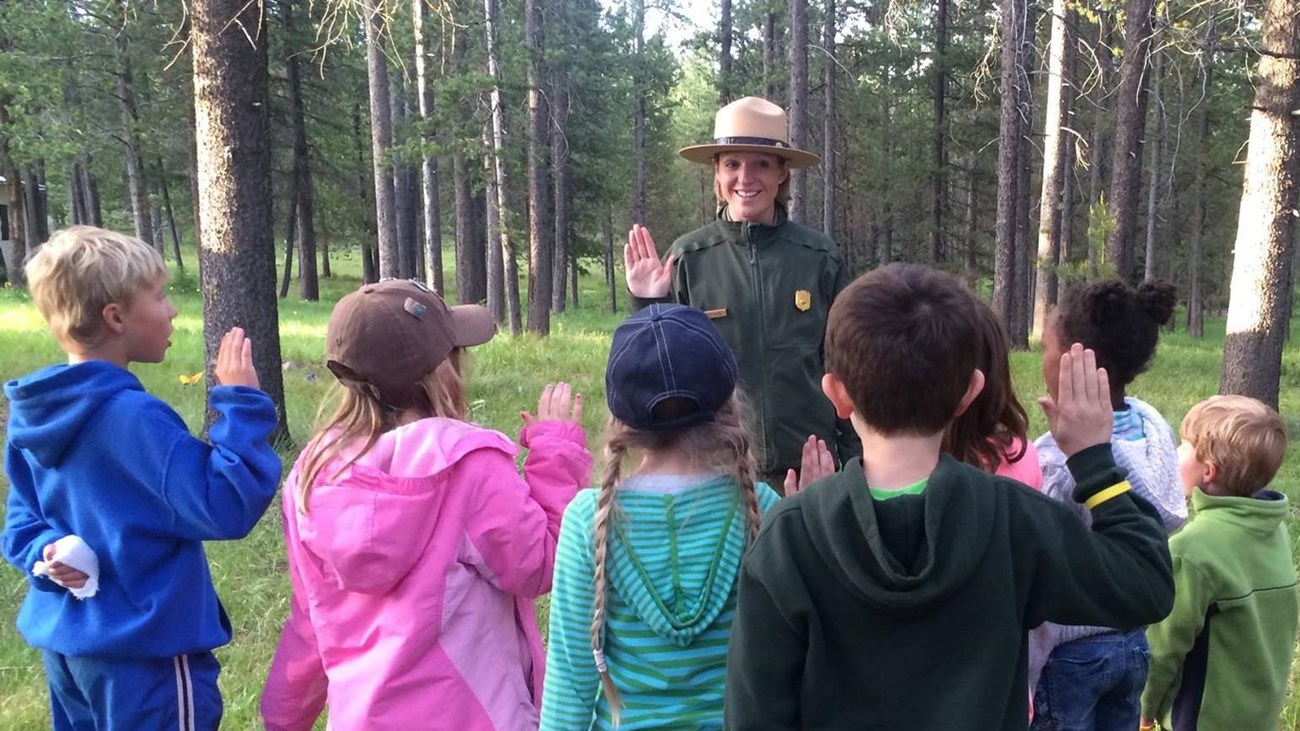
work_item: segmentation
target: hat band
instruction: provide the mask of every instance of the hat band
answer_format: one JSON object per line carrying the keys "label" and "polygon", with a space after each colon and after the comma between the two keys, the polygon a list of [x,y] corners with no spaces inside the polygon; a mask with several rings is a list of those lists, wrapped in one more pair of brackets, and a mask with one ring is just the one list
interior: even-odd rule
{"label": "hat band", "polygon": [[714,145],[758,145],[785,148],[791,147],[786,141],[773,138],[759,137],[719,137],[714,139]]}

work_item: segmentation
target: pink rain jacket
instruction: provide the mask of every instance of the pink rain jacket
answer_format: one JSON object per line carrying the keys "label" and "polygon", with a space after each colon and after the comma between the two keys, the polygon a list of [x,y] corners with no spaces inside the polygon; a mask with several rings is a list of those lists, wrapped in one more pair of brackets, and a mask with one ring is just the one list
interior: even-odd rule
{"label": "pink rain jacket", "polygon": [[591,462],[581,427],[565,422],[541,422],[525,428],[520,441],[529,451],[521,480],[514,463],[517,447],[503,434],[455,420],[430,418],[389,431],[351,468],[334,478],[342,460],[321,470],[309,497],[309,514],[296,509],[300,459],[284,485],[282,503],[286,546],[293,589],[292,604],[260,703],[264,721],[270,731],[309,729],[328,701],[330,728],[343,730],[420,728],[462,731],[536,729],[542,693],[544,655],[532,600],[550,590],[557,539],[564,509],[580,487],[588,486]]}

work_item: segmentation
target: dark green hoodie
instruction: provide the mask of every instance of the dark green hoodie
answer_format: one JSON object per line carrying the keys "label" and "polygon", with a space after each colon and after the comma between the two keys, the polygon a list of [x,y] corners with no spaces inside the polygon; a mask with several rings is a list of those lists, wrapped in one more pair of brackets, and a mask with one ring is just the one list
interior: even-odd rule
{"label": "dark green hoodie", "polygon": [[[1174,593],[1164,530],[1154,509],[1130,490],[1096,505],[1090,532],[1069,509],[1012,480],[992,476],[945,456],[931,475],[924,493],[873,502],[859,461],[780,504],[766,518],[762,532],[744,560],[739,581],[739,603],[728,656],[726,724],[729,729],[1025,729],[1028,717],[1026,631],[1044,621],[1126,627],[1157,622],[1168,613]],[[1078,485],[1073,497],[1080,502],[1124,480],[1106,444],[1077,453],[1068,463]]]}

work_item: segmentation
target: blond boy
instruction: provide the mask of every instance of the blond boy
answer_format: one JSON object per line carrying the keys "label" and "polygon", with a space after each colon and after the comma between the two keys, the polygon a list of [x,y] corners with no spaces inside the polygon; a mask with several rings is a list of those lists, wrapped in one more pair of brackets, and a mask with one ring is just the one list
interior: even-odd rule
{"label": "blond boy", "polygon": [[1287,444],[1287,429],[1276,411],[1259,401],[1241,396],[1215,396],[1194,406],[1182,422],[1179,467],[1184,489],[1191,499],[1195,515],[1170,541],[1176,588],[1175,606],[1167,619],[1149,628],[1150,670],[1141,703],[1143,729],[1162,724],[1177,731],[1223,729],[1261,731],[1278,728],[1297,634],[1297,580],[1286,523],[1290,505],[1285,495],[1266,488],[1281,465]]}
{"label": "blond boy", "polygon": [[168,349],[176,310],[166,296],[167,272],[158,252],[137,239],[101,229],[81,226],[59,231],[25,266],[32,297],[68,359],[4,384],[10,406],[5,465],[10,482],[3,533],[3,556],[29,578],[30,586],[16,623],[27,642],[41,651],[49,685],[53,729],[216,729],[223,711],[216,680],[220,667],[211,651],[231,640],[231,626],[213,588],[201,541],[240,538],[254,526],[274,495],[281,463],[267,442],[277,418],[270,398],[260,390],[251,359],[251,344],[237,327],[225,335],[216,360],[212,407],[219,415],[207,443],[193,437],[175,411],[147,392],[128,368],[131,363],[160,363]]}

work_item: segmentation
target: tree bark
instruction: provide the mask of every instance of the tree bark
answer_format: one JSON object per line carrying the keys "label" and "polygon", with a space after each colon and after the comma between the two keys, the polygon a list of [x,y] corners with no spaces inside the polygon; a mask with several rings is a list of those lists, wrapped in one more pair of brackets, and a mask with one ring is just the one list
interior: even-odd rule
{"label": "tree bark", "polygon": [[[415,186],[415,172],[408,162],[394,155],[391,162],[394,197],[394,219],[398,250],[398,267],[401,278],[412,279],[416,276],[418,259],[417,230],[419,226],[416,208],[418,193]],[[393,129],[398,130],[406,128],[409,107],[403,73],[399,70],[390,74],[390,116]]]}
{"label": "tree bark", "polygon": [[[202,239],[201,210],[200,204],[201,194],[199,183],[197,147],[197,139],[195,115],[195,105],[191,94],[190,102],[187,106],[187,135],[186,139],[187,157],[187,173],[189,180],[191,197],[194,238],[196,244],[201,244]],[[94,203],[94,217],[99,218],[98,196],[96,191]],[[86,165],[88,186],[92,183],[93,179],[90,174],[89,161]],[[201,256],[198,266],[202,266]],[[90,201],[90,195],[88,190],[88,201]],[[102,222],[94,225],[101,226]]]}
{"label": "tree bark", "polygon": [[[259,7],[240,0],[197,0],[192,4],[194,76],[200,210],[203,229],[200,251],[204,322],[205,361],[213,364],[222,337],[233,325],[243,327],[253,344],[253,358],[262,389],[271,397],[278,411],[278,423],[273,440],[288,443],[276,299],[272,207],[267,44]],[[210,369],[207,382],[209,390],[216,384]],[[216,417],[209,409],[208,424]]]}
{"label": "tree bark", "polygon": [[1142,150],[1148,92],[1144,78],[1150,53],[1153,32],[1152,23],[1154,0],[1128,0],[1125,7],[1124,53],[1121,61],[1116,110],[1115,138],[1111,165],[1109,215],[1114,227],[1109,234],[1106,245],[1106,261],[1115,267],[1117,275],[1128,282],[1135,278],[1134,253],[1141,183]]}
{"label": "tree bark", "polygon": [[[790,144],[797,149],[807,149],[808,128],[808,24],[806,0],[788,0],[790,31],[789,54],[790,70],[790,97],[789,108],[790,130]],[[802,222],[804,218],[804,209],[807,204],[807,169],[800,168],[788,171],[790,176],[788,213],[791,220]]]}
{"label": "tree bark", "polygon": [[1048,310],[1056,301],[1057,287],[1057,268],[1060,262],[1062,221],[1061,212],[1066,162],[1066,136],[1061,129],[1066,123],[1072,90],[1068,72],[1073,65],[1071,55],[1073,44],[1070,29],[1074,23],[1073,12],[1064,0],[1053,0],[1048,60],[1048,84],[1045,114],[1043,149],[1044,153],[1037,248],[1036,279],[1032,333],[1034,339],[1041,339]]}
{"label": "tree bark", "polygon": [[634,223],[645,224],[647,209],[647,166],[646,155],[647,93],[645,87],[645,40],[644,36],[645,16],[645,0],[633,0],[634,55],[635,53],[633,81],[635,99],[633,140],[635,163],[635,186],[632,216]]}
{"label": "tree bark", "polygon": [[434,128],[435,96],[429,80],[428,60],[429,52],[424,29],[427,13],[425,0],[412,0],[413,33],[415,42],[416,90],[422,126],[422,137],[426,147],[422,156],[421,171],[421,189],[425,254],[425,278],[436,292],[442,294],[444,290],[442,251],[441,213],[439,195],[438,155],[431,148],[437,144],[438,136]]}
{"label": "tree bark", "polygon": [[158,180],[160,185],[163,204],[167,218],[172,243],[173,255],[179,271],[184,270],[180,238],[177,226],[162,158],[159,156],[156,160],[158,172]]}
{"label": "tree bark", "polygon": [[553,212],[550,199],[549,164],[548,105],[542,89],[546,77],[544,57],[545,47],[543,19],[539,0],[524,0],[525,42],[529,57],[527,77],[528,119],[529,270],[528,275],[528,330],[539,335],[549,335],[554,269],[564,267],[566,263],[555,258]]}
{"label": "tree bark", "polygon": [[931,206],[930,257],[932,262],[939,263],[944,259],[943,234],[946,199],[946,162],[945,145],[947,134],[945,107],[947,83],[946,52],[949,0],[936,0],[937,6],[935,21],[935,45],[932,66],[932,97],[934,114],[932,138]]}
{"label": "tree bark", "polygon": [[1022,106],[1027,70],[1020,67],[1020,48],[1027,31],[1027,0],[1002,0],[1000,22],[1002,34],[999,133],[999,149],[997,167],[997,216],[995,226],[995,240],[993,306],[1006,330],[1011,332],[1016,287],[1023,285],[1015,280],[1017,251],[1016,242],[1018,191],[1023,110]]}
{"label": "tree bark", "polygon": [[[507,322],[504,261],[501,224],[495,164],[496,157],[493,153],[484,157],[485,179],[484,199],[485,203],[486,253],[486,297],[488,309],[498,324]],[[485,132],[486,148],[492,149],[492,130],[490,122]]]}
{"label": "tree bark", "polygon": [[1114,69],[1112,48],[1113,20],[1111,13],[1101,8],[1098,12],[1098,38],[1093,48],[1098,67],[1098,80],[1093,103],[1096,109],[1090,143],[1090,174],[1088,204],[1088,268],[1090,277],[1099,278],[1103,240],[1110,226],[1109,216],[1104,206],[1106,201],[1105,182],[1109,177],[1110,158],[1107,148],[1110,141],[1110,124],[1113,119],[1108,106],[1111,102]]}
{"label": "tree bark", "polygon": [[[486,194],[485,200],[491,202],[483,208],[485,216],[479,218],[474,197],[471,192],[471,169],[467,155],[462,146],[456,145],[452,153],[452,167],[454,202],[454,226],[457,298],[460,304],[493,302],[490,292],[488,256],[489,252],[499,252],[499,238],[494,230],[487,231],[486,214],[495,204],[495,193]],[[467,72],[466,47],[468,43],[467,30],[456,23],[450,32],[452,73],[458,75]],[[484,156],[485,181],[491,182],[493,178],[492,154]],[[484,138],[484,148],[491,150],[490,120]],[[504,321],[503,311],[495,313],[498,322]],[[469,110],[461,108],[459,112],[469,115]]]}
{"label": "tree bark", "polygon": [[137,238],[151,244],[154,240],[149,203],[149,189],[144,168],[139,129],[139,117],[134,89],[132,68],[128,54],[128,39],[125,26],[129,0],[120,0],[121,24],[115,28],[113,43],[118,67],[116,75],[116,89],[119,102],[123,132],[124,151],[130,204]]}
{"label": "tree bark", "polygon": [[763,47],[764,98],[779,103],[777,99],[778,89],[776,81],[777,74],[776,67],[778,55],[777,24],[777,16],[775,12],[769,11],[764,15]]}
{"label": "tree bark", "polygon": [[1300,170],[1300,118],[1293,112],[1300,107],[1300,0],[1269,0],[1266,4],[1247,155],[1235,249],[1220,393],[1248,395],[1276,407],[1278,403],[1288,290],[1292,287],[1291,262]]}
{"label": "tree bark", "polygon": [[[1188,274],[1187,331],[1190,336],[1198,339],[1204,337],[1204,305],[1202,291],[1202,264],[1203,256],[1202,243],[1208,215],[1208,203],[1206,193],[1206,179],[1209,166],[1210,124],[1209,105],[1203,102],[1200,106],[1197,125],[1197,150],[1192,187],[1194,210],[1190,234]],[[1207,96],[1213,79],[1215,48],[1218,43],[1217,28],[1212,14],[1206,25],[1206,33],[1202,46],[1203,60],[1202,64],[1201,93]]]}
{"label": "tree bark", "polygon": [[365,25],[372,147],[373,184],[375,191],[376,225],[378,244],[378,277],[401,277],[400,245],[396,225],[395,194],[393,184],[393,166],[390,158],[392,143],[392,124],[387,63],[383,47],[384,21],[376,0],[362,0],[362,18]]}
{"label": "tree bark", "polygon": [[511,335],[519,335],[522,329],[517,265],[513,242],[510,233],[508,200],[509,182],[505,157],[506,133],[505,113],[501,91],[501,74],[497,51],[497,31],[498,21],[497,0],[485,0],[485,28],[489,75],[492,81],[490,96],[492,127],[492,156],[494,171],[500,247],[503,261],[505,305]]}
{"label": "tree bark", "polygon": [[570,259],[573,247],[573,185],[571,177],[571,154],[567,129],[570,112],[570,93],[568,81],[569,69],[567,65],[551,70],[553,102],[550,106],[554,128],[551,139],[554,192],[554,259],[551,306],[552,312],[561,313],[566,309],[566,264]]}
{"label": "tree bark", "polygon": [[823,70],[823,92],[824,102],[822,176],[822,232],[834,240],[835,232],[836,176],[838,172],[838,162],[836,156],[837,73],[836,36],[837,17],[835,0],[826,0],[822,41],[827,58]]}
{"label": "tree bark", "polygon": [[290,192],[287,198],[287,206],[285,230],[285,247],[283,271],[278,295],[281,300],[287,297],[292,277],[293,252],[296,246],[297,232],[298,205],[299,199],[297,187],[298,183],[297,178],[291,175],[290,184]]}

